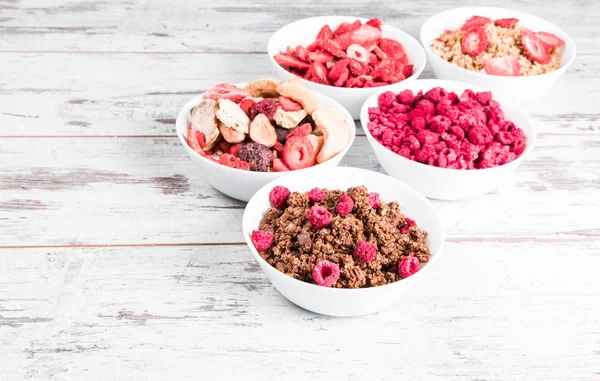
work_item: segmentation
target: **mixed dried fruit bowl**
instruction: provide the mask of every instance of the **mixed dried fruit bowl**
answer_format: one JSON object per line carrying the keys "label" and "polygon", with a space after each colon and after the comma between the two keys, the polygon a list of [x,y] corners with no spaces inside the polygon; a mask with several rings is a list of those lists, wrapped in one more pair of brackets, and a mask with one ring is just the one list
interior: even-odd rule
{"label": "mixed dried fruit bowl", "polygon": [[529,116],[517,106],[479,87],[458,82],[432,79],[407,82],[394,85],[389,93],[380,92],[371,96],[365,103],[361,111],[361,123],[370,144],[380,164],[389,175],[405,182],[430,198],[446,200],[468,199],[484,194],[509,182],[514,171],[531,151],[535,144],[536,134]]}
{"label": "mixed dried fruit bowl", "polygon": [[406,33],[377,19],[369,19],[345,16],[323,16],[298,20],[279,29],[268,42],[268,54],[279,76],[283,79],[300,76],[305,86],[333,98],[348,110],[353,118],[358,118],[362,104],[370,95],[394,82],[418,78],[425,67],[426,62],[425,53],[418,41]]}
{"label": "mixed dried fruit bowl", "polygon": [[[279,178],[261,188],[247,204],[242,221],[242,230],[249,248],[271,282],[283,296],[301,307],[322,314],[336,316],[355,316],[373,313],[399,301],[419,282],[425,282],[442,251],[445,235],[441,222],[431,202],[408,185],[383,174],[356,168],[339,167],[312,173],[300,172]],[[361,205],[361,192],[368,192],[363,188],[349,190],[348,194],[355,200],[348,206],[349,199],[334,192],[329,195],[330,200],[316,201],[297,193],[289,196],[296,199],[286,201],[294,207],[284,210],[280,195],[271,194],[280,187],[297,192],[308,192],[315,188],[330,190],[345,189],[363,186],[380,197],[380,204]],[[322,222],[322,214],[304,213],[309,206],[318,204],[331,209],[332,219]],[[380,220],[370,220],[365,227],[352,213],[353,209],[356,216],[369,221],[365,214],[370,214],[371,218],[388,216],[393,212],[397,214],[396,225]],[[334,230],[344,230],[346,225],[356,226],[346,237],[346,242],[329,242],[342,237],[333,237]],[[405,255],[389,252],[388,264],[385,257],[386,246],[401,244],[406,249]],[[426,254],[419,268],[408,269],[409,262],[398,259],[414,259],[420,253]],[[338,255],[321,250],[323,245],[335,245],[346,246]],[[373,254],[361,247],[365,240],[376,246],[376,260],[371,262]],[[262,257],[277,253],[279,257],[275,267]],[[261,226],[270,236],[264,247],[264,237],[258,236],[256,232]],[[264,215],[275,213],[281,216],[276,220],[270,219]],[[330,283],[328,277],[337,275],[341,281]],[[413,245],[427,246],[416,253]],[[278,247],[277,252],[266,253],[269,247]],[[308,272],[302,266],[302,260],[311,267]],[[375,271],[381,266],[391,268],[381,272]],[[329,205],[328,201],[337,201],[337,207]],[[409,237],[418,237],[419,241],[412,242]],[[406,229],[402,229],[398,226],[398,220]],[[298,270],[285,267],[294,265]],[[294,230],[292,238],[287,232]],[[403,242],[391,242],[397,238]],[[377,280],[375,276],[387,278]],[[312,254],[318,258],[309,259]],[[296,242],[296,229],[299,233]],[[276,204],[278,210],[272,210]],[[336,270],[326,266],[335,266]]]}
{"label": "mixed dried fruit bowl", "polygon": [[437,78],[465,82],[492,90],[496,96],[511,99],[514,103],[519,104],[535,100],[545,93],[572,64],[576,54],[575,44],[568,34],[552,23],[533,15],[508,9],[488,7],[466,7],[448,10],[437,14],[428,19],[421,27],[420,38],[430,64]]}
{"label": "mixed dried fruit bowl", "polygon": [[[316,92],[307,92],[302,85],[292,82],[283,84],[276,80],[267,79],[236,85],[220,84],[192,99],[181,108],[176,120],[176,130],[180,141],[194,163],[201,171],[206,181],[222,193],[239,200],[248,201],[259,188],[286,173],[312,173],[325,168],[337,166],[354,141],[356,127],[353,119],[341,105],[332,99]],[[292,108],[298,111],[285,111]]]}

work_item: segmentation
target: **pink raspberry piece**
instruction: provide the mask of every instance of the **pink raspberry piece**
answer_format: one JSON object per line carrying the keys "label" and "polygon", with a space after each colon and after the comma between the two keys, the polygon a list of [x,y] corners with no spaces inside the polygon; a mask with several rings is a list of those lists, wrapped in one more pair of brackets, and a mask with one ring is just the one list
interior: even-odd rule
{"label": "pink raspberry piece", "polygon": [[320,188],[316,187],[312,189],[311,189],[308,195],[308,197],[309,201],[314,202],[321,202],[325,200],[325,194]]}
{"label": "pink raspberry piece", "polygon": [[416,225],[416,222],[410,218],[409,217],[405,217],[405,219],[406,225],[402,227],[401,231],[402,233],[406,233],[408,232],[410,227]]}
{"label": "pink raspberry piece", "polygon": [[289,189],[285,187],[281,186],[276,186],[270,191],[269,198],[272,205],[277,208],[280,209],[286,205],[288,197],[291,193]]}
{"label": "pink raspberry piece", "polygon": [[316,264],[313,270],[312,275],[314,280],[319,286],[330,287],[339,279],[340,274],[340,270],[338,265],[332,262],[325,260],[319,260]]}
{"label": "pink raspberry piece", "polygon": [[273,240],[273,233],[266,231],[254,230],[251,234],[251,238],[253,243],[255,247],[258,251],[262,251],[266,250],[270,248]]}
{"label": "pink raspberry piece", "polygon": [[350,197],[346,195],[342,195],[339,199],[336,207],[336,211],[340,214],[342,215],[346,215],[353,211],[354,204],[354,200]]}
{"label": "pink raspberry piece", "polygon": [[320,229],[328,226],[331,222],[332,218],[332,214],[326,209],[320,206],[313,206],[309,211],[309,221],[312,227],[316,229]]}
{"label": "pink raspberry piece", "polygon": [[412,256],[406,256],[399,262],[398,269],[399,274],[402,278],[406,278],[414,274],[419,271],[420,266],[419,261],[416,257]]}
{"label": "pink raspberry piece", "polygon": [[386,108],[390,108],[395,97],[393,92],[389,91],[386,92],[382,93],[379,97],[379,103],[381,107]]}
{"label": "pink raspberry piece", "polygon": [[379,207],[380,203],[380,196],[379,194],[375,192],[371,192],[368,196],[368,201],[370,204],[372,208],[376,209]]}
{"label": "pink raspberry piece", "polygon": [[377,250],[376,246],[370,242],[366,241],[362,241],[357,244],[353,253],[354,257],[358,259],[359,261],[364,262],[369,262],[375,258]]}
{"label": "pink raspberry piece", "polygon": [[397,101],[405,105],[411,105],[415,97],[412,91],[408,89],[400,92],[396,97]]}

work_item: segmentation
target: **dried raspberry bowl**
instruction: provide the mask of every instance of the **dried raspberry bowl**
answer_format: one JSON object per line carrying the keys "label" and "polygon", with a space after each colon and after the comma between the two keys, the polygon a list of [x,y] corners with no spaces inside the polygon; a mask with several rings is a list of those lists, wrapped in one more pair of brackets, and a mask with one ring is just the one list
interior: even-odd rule
{"label": "dried raspberry bowl", "polygon": [[[348,16],[323,16],[302,19],[286,25],[276,31],[269,41],[267,51],[279,77],[285,79],[296,76],[279,64],[275,57],[279,54],[286,53],[289,47],[309,47],[315,40],[325,25],[329,26],[330,30],[335,31],[341,24],[348,25],[355,23],[361,23],[365,25],[369,22],[381,30],[381,37],[387,40],[391,44],[400,43],[403,49],[402,56],[406,58],[405,66],[412,65],[410,70],[402,81],[413,80],[419,77],[426,65],[425,53],[418,41],[408,34],[386,23],[385,20],[373,22],[368,19]],[[333,79],[330,85],[318,83],[301,78],[303,82],[308,88],[319,92],[334,99],[344,106],[355,120],[359,118],[361,105],[370,95],[387,86],[358,88],[335,87]],[[349,48],[355,54],[354,49],[349,46],[341,55],[346,56]],[[363,51],[361,44],[351,44],[359,50]],[[328,76],[325,72],[322,76]]]}
{"label": "dried raspberry bowl", "polygon": [[[521,104],[536,100],[549,90],[573,63],[576,55],[576,45],[567,33],[556,25],[537,16],[509,9],[489,7],[466,7],[451,9],[434,15],[423,24],[420,31],[420,39],[427,55],[427,59],[437,78],[468,83],[492,90],[497,96],[509,99],[514,103]],[[448,57],[453,63],[446,60],[435,52],[441,53],[431,45],[446,32],[463,29],[464,36],[456,39],[456,51],[448,46],[444,48],[451,52],[452,58]],[[528,38],[539,33],[559,41],[558,52],[554,58],[549,55],[550,46],[547,51],[538,38]],[[486,70],[482,61],[491,50],[496,58],[501,55],[505,58],[494,61],[490,60]],[[523,43],[523,33],[510,34],[510,28],[525,29],[529,31],[526,43],[528,50]],[[491,21],[483,25],[472,25],[476,19]],[[484,33],[478,37],[475,31],[483,29]],[[469,33],[469,44],[462,44]],[[482,52],[476,47],[483,40]],[[557,65],[546,60],[559,61]],[[465,50],[473,55],[462,54]],[[496,75],[487,74],[488,69]],[[460,66],[472,67],[475,71]]]}
{"label": "dried raspberry bowl", "polygon": [[[427,283],[435,273],[438,259],[442,253],[445,239],[445,232],[437,212],[431,202],[413,188],[400,181],[380,173],[357,168],[340,167],[312,174],[308,173],[299,173],[282,177],[266,185],[257,192],[248,203],[243,215],[242,230],[250,250],[269,280],[278,291],[293,303],[305,309],[321,314],[333,316],[356,316],[374,313],[396,303],[402,304],[404,295],[410,294],[414,287],[427,287]],[[276,200],[270,200],[270,193],[277,187],[285,188],[297,192],[309,192],[314,188],[334,190],[365,186],[368,190],[379,194],[382,201],[397,201],[403,214],[412,218],[418,226],[427,232],[426,243],[430,251],[429,260],[416,272],[410,269],[411,264],[403,262],[398,271],[403,273],[408,270],[411,275],[388,284],[363,288],[335,288],[331,284],[339,270],[326,261],[318,261],[314,270],[313,277],[319,285],[296,279],[280,271],[265,260],[257,250],[256,245],[262,249],[271,245],[272,234],[266,237],[253,233],[258,227],[262,218]],[[363,256],[368,257],[368,250],[361,250]],[[319,279],[315,275],[321,276],[325,279]]]}
{"label": "dried raspberry bowl", "polygon": [[[389,93],[381,92],[370,97],[365,103],[361,111],[361,123],[370,144],[382,168],[390,175],[409,184],[430,198],[445,200],[469,199],[485,194],[510,182],[514,172],[521,163],[529,155],[535,144],[536,134],[530,118],[522,109],[510,102],[496,96],[488,90],[460,82],[431,79],[414,81],[396,85]],[[422,94],[416,99],[409,99],[416,94]]]}
{"label": "dried raspberry bowl", "polygon": [[[307,114],[304,110],[286,111],[282,108],[302,108],[300,104],[286,97],[270,98],[269,92],[275,84],[281,84],[278,80],[261,79],[245,84],[230,85],[220,84],[193,98],[182,107],[176,119],[176,131],[182,145],[207,182],[226,195],[239,200],[248,201],[256,191],[269,182],[288,173],[311,173],[337,166],[354,141],[356,129],[354,120],[338,102],[314,91],[307,94],[295,84],[285,87],[285,91],[291,91],[290,96],[295,97],[298,90],[301,94],[297,99],[312,110]],[[251,87],[259,92],[263,91],[261,87],[253,86],[258,83],[265,84],[264,94],[260,97],[247,95]],[[244,110],[243,100],[254,97],[256,109]],[[272,107],[261,107],[260,100],[269,100]],[[214,108],[205,116],[206,105]],[[310,116],[310,122],[302,122]],[[217,102],[209,104],[208,99]],[[193,128],[196,122],[200,128]],[[286,123],[286,129],[279,126]]]}

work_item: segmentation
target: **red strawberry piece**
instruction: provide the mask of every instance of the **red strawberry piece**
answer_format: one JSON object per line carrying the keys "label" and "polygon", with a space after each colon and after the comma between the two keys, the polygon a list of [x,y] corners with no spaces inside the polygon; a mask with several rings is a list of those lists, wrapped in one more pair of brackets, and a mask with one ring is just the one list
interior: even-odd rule
{"label": "red strawberry piece", "polygon": [[362,88],[366,82],[366,80],[364,76],[361,76],[357,77],[350,78],[346,81],[345,86],[345,87],[350,88]]}
{"label": "red strawberry piece", "polygon": [[506,18],[502,19],[498,19],[494,21],[495,25],[504,28],[510,29],[512,28],[518,23],[519,19],[515,18]]}
{"label": "red strawberry piece", "polygon": [[246,91],[235,86],[227,83],[222,83],[214,86],[205,93],[203,97],[205,99],[211,99],[215,100],[222,99],[228,99],[236,103],[240,103],[248,94]]}
{"label": "red strawberry piece", "polygon": [[306,47],[299,45],[298,45],[295,50],[295,54],[299,59],[303,61],[308,62],[310,61],[309,57],[309,53],[310,53]]}
{"label": "red strawberry piece", "polygon": [[382,30],[374,27],[370,25],[363,25],[358,28],[352,31],[350,37],[350,44],[342,47],[345,49],[348,45],[352,44],[367,45],[371,44],[380,40],[382,36]]}
{"label": "red strawberry piece", "polygon": [[538,38],[534,32],[528,31],[522,32],[521,42],[526,53],[529,58],[542,64],[548,64],[552,58],[549,52],[549,49],[542,40]]}
{"label": "red strawberry piece", "polygon": [[328,85],[330,84],[328,79],[327,76],[327,71],[325,67],[322,63],[316,62],[315,62],[311,64],[309,71],[311,75],[312,81],[315,82],[323,84]]}
{"label": "red strawberry piece", "polygon": [[196,132],[197,133],[198,132],[200,136],[202,136],[203,141],[204,139],[203,135],[200,131],[189,129],[187,135],[186,139],[188,144],[192,150],[203,155],[204,153],[200,144],[199,143]]}
{"label": "red strawberry piece", "polygon": [[302,69],[307,69],[309,68],[309,64],[305,63],[291,55],[281,53],[279,54],[278,54],[273,57],[276,62],[280,65],[284,67]]}
{"label": "red strawberry piece", "polygon": [[334,57],[330,54],[324,51],[317,51],[313,52],[308,52],[308,60],[311,62],[315,62],[326,63],[332,61]]}
{"label": "red strawberry piece", "polygon": [[365,65],[362,63],[352,58],[349,62],[348,67],[352,75],[357,76],[363,75],[365,72]]}
{"label": "red strawberry piece", "polygon": [[294,101],[289,98],[282,96],[281,95],[278,99],[279,104],[284,111],[299,111],[303,109],[303,107],[298,103]]}
{"label": "red strawberry piece", "polygon": [[333,38],[333,32],[329,26],[330,25],[326,25],[322,27],[317,36],[316,39],[320,39],[322,41],[326,41]]}
{"label": "red strawberry piece", "polygon": [[483,28],[478,28],[476,29],[471,29],[464,35],[461,47],[463,52],[464,53],[472,56],[476,56],[481,53],[485,50],[489,42],[486,32]]}
{"label": "red strawberry piece", "polygon": [[272,232],[266,231],[254,230],[251,234],[251,239],[255,247],[259,251],[263,251],[269,249],[272,243],[274,234]]}
{"label": "red strawberry piece", "polygon": [[250,163],[249,163],[238,158],[237,160],[233,162],[233,168],[249,171],[250,171]]}
{"label": "red strawberry piece", "polygon": [[366,24],[380,29],[382,25],[382,21],[378,18],[374,18],[367,21]]}
{"label": "red strawberry piece", "polygon": [[293,170],[305,168],[309,167],[315,164],[315,157],[314,153],[315,149],[310,140],[305,137],[295,137],[287,140],[282,151],[282,158],[289,168]]}
{"label": "red strawberry piece", "polygon": [[334,83],[334,86],[341,87],[343,87],[350,75],[350,71],[346,68],[339,77]]}
{"label": "red strawberry piece", "polygon": [[413,71],[414,65],[408,65],[404,66],[404,73],[403,71],[405,78],[406,78],[410,77],[413,73]]}
{"label": "red strawberry piece", "polygon": [[239,159],[234,156],[230,154],[226,153],[220,157],[219,162],[221,164],[230,167],[234,167],[234,163]]}
{"label": "red strawberry piece", "polygon": [[312,126],[310,123],[306,123],[294,129],[286,138],[287,141],[291,138],[296,137],[304,137],[309,135],[312,131]]}
{"label": "red strawberry piece", "polygon": [[382,38],[379,43],[379,48],[390,58],[398,61],[403,64],[406,64],[407,60],[406,54],[402,45],[402,44],[397,41],[390,39],[386,38]]}
{"label": "red strawberry piece", "polygon": [[[398,82],[404,79],[404,67],[401,63],[387,59],[382,61],[372,74],[373,79],[388,83],[393,83]],[[375,87],[374,83],[370,83],[370,87]]]}
{"label": "red strawberry piece", "polygon": [[277,141],[274,145],[273,148],[274,150],[280,154],[282,154],[281,153],[283,149],[283,144],[281,142]]}
{"label": "red strawberry piece", "polygon": [[553,48],[563,46],[565,43],[565,41],[553,34],[545,32],[539,32],[535,35],[549,48]]}
{"label": "red strawberry piece", "polygon": [[321,48],[323,44],[324,41],[317,39],[312,43],[305,48],[310,52],[313,52]]}
{"label": "red strawberry piece", "polygon": [[360,45],[356,44],[352,44],[347,47],[346,53],[348,58],[356,60],[360,62],[367,63],[369,60],[369,52],[367,49]]}
{"label": "red strawberry piece", "polygon": [[511,56],[505,56],[501,57],[492,59],[488,59],[484,61],[484,68],[487,74],[503,76],[519,76],[520,72],[520,65],[518,61],[515,57]]}
{"label": "red strawberry piece", "polygon": [[375,46],[373,50],[373,52],[379,60],[384,60],[389,58],[387,54],[378,46]]}
{"label": "red strawberry piece", "polygon": [[336,37],[345,33],[350,32],[360,27],[362,24],[360,20],[357,20],[352,23],[344,22],[341,23],[335,31],[334,34],[335,38]]}
{"label": "red strawberry piece", "polygon": [[278,158],[275,158],[273,161],[272,166],[274,171],[277,172],[281,172],[290,171],[290,170],[285,164],[282,159]]}
{"label": "red strawberry piece", "polygon": [[485,26],[486,25],[491,22],[491,19],[487,18],[488,17],[477,16],[473,16],[465,22],[461,27],[460,29],[464,31],[467,31],[480,28]]}
{"label": "red strawberry piece", "polygon": [[335,65],[330,71],[328,75],[329,79],[333,81],[337,81],[347,67],[350,61],[350,60],[346,58],[338,61]]}
{"label": "red strawberry piece", "polygon": [[322,46],[324,50],[325,50],[335,56],[340,57],[344,55],[344,50],[341,45],[337,40],[333,39],[331,40],[325,41]]}
{"label": "red strawberry piece", "polygon": [[374,47],[373,52],[370,53],[369,58],[368,64],[371,65],[377,65],[380,59],[378,55],[375,53],[374,52],[376,49],[380,51],[381,53],[386,54],[382,52],[376,45],[375,48]]}
{"label": "red strawberry piece", "polygon": [[248,115],[249,115],[250,108],[256,104],[256,102],[252,99],[243,99],[239,105],[242,110]]}
{"label": "red strawberry piece", "polygon": [[240,148],[245,144],[241,143],[237,143],[239,144],[232,145],[229,150],[228,153],[236,157],[238,157]]}

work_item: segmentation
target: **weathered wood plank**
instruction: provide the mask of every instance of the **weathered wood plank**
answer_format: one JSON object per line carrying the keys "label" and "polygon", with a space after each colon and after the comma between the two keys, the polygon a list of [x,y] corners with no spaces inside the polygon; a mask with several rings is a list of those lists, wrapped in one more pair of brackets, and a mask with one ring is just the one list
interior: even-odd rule
{"label": "weathered wood plank", "polygon": [[[196,94],[218,82],[241,82],[274,75],[266,54],[236,55],[90,55],[14,54],[2,56],[3,73],[0,77],[0,136],[72,136],[173,135],[174,120],[181,106]],[[595,100],[600,98],[600,81],[592,79],[600,77],[600,56],[584,56],[579,58],[574,67],[541,99],[526,107],[536,123],[540,133],[566,134],[598,134],[600,130],[600,117]],[[433,77],[429,71],[423,77]]]}
{"label": "weathered wood plank", "polygon": [[[170,0],[150,1],[120,0],[116,1],[62,0],[49,2],[42,0],[0,1],[0,50],[37,51],[200,51],[232,52],[245,51],[266,51],[266,44],[272,33],[282,26],[297,19],[319,15],[342,14],[370,17],[380,17],[385,21],[404,30],[414,36],[418,36],[420,27],[427,18],[442,10],[466,5],[464,1],[454,0],[409,2],[370,2],[366,4],[360,0],[334,0],[315,2],[311,0],[301,0],[291,3],[272,0],[246,3],[235,0],[212,2],[179,2],[175,5]],[[499,5],[535,14],[563,27],[577,43],[579,52],[596,53],[599,34],[592,2],[571,0],[557,3],[552,6],[541,6],[537,0],[508,0]],[[479,1],[471,5],[486,4]]]}
{"label": "weathered wood plank", "polygon": [[[0,221],[0,246],[107,244],[130,244],[220,242],[242,242],[240,223],[244,204],[224,197],[206,183],[181,146],[177,138],[118,138],[112,139],[30,138],[26,139],[5,139],[0,141]],[[483,197],[465,202],[436,202],[451,239],[482,238],[530,237],[580,239],[600,236],[600,227],[595,216],[600,213],[597,195],[600,179],[597,169],[600,163],[600,136],[543,136],[531,156],[516,173],[514,183]],[[358,137],[342,165],[381,170],[364,136]]]}
{"label": "weathered wood plank", "polygon": [[313,375],[319,379],[387,379],[390,375],[409,374],[417,379],[452,380],[597,380],[600,339],[600,279],[597,275],[600,259],[596,243],[579,242],[575,251],[571,243],[506,243],[501,245],[484,243],[451,243],[423,283],[401,302],[375,315],[358,318],[339,319],[320,316],[295,307],[275,291],[245,247],[198,248],[194,247],[158,248],[0,250],[0,268],[4,269],[0,284],[0,352],[5,379],[74,380],[138,379],[161,380],[177,375],[178,380],[229,379],[242,375],[249,380],[291,380]]}

